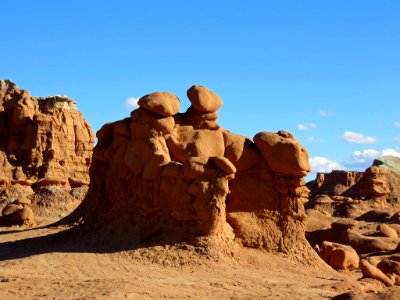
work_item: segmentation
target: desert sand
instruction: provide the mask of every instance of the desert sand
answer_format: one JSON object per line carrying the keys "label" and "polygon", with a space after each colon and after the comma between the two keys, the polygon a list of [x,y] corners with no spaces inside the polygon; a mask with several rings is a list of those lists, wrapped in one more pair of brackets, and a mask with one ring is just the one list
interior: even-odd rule
{"label": "desert sand", "polygon": [[346,282],[346,277],[333,271],[324,271],[301,264],[282,254],[272,254],[265,251],[243,248],[234,250],[230,258],[222,256],[218,259],[196,252],[196,248],[184,247],[177,249],[173,246],[163,245],[118,252],[100,253],[81,244],[60,240],[54,237],[69,229],[61,226],[26,230],[16,227],[12,227],[0,233],[0,299],[158,299],[163,298],[196,299],[282,299],[289,297],[296,299],[328,299],[337,294],[335,284]]}

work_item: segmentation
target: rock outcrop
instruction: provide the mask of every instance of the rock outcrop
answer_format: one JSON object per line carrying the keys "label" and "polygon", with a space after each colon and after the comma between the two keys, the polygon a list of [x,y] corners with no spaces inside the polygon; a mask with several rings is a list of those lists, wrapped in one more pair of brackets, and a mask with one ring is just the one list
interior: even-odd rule
{"label": "rock outcrop", "polygon": [[34,186],[57,185],[67,187],[75,187],[89,184],[89,175],[88,171],[91,161],[92,149],[95,137],[89,124],[85,121],[72,100],[64,96],[53,96],[45,98],[31,97],[28,91],[19,89],[14,83],[8,80],[0,80],[0,185],[10,185],[14,184]]}
{"label": "rock outcrop", "polygon": [[171,93],[152,93],[141,98],[138,103],[140,107],[132,112],[129,118],[104,125],[97,134],[98,141],[93,153],[93,162],[90,170],[91,182],[88,196],[70,218],[76,219],[83,215],[84,222],[81,227],[84,232],[96,232],[96,239],[115,244],[121,242],[130,247],[142,244],[183,241],[198,244],[235,241],[245,246],[298,254],[304,256],[313,252],[304,237],[305,225],[305,214],[303,204],[307,201],[308,191],[303,178],[310,170],[307,151],[290,133],[283,131],[276,133],[263,132],[256,135],[254,141],[221,128],[217,122],[218,115],[217,111],[222,105],[222,99],[213,92],[202,86],[193,86],[186,92],[192,104],[185,113],[179,113],[179,100]]}
{"label": "rock outcrop", "polygon": [[[334,268],[344,268],[341,262],[333,261],[327,254],[338,243],[351,247],[361,259],[360,268],[364,276],[369,279],[374,278],[388,286],[400,284],[398,277],[398,263],[395,256],[385,257],[387,255],[398,253],[400,242],[399,234],[400,230],[399,220],[400,204],[400,174],[399,170],[400,158],[392,157],[384,157],[374,161],[373,165],[362,172],[334,171],[328,174],[318,174],[316,180],[307,184],[312,191],[312,197],[306,205],[306,210],[309,217],[306,236],[315,249],[321,249],[320,256]],[[331,225],[327,224],[330,219]]]}

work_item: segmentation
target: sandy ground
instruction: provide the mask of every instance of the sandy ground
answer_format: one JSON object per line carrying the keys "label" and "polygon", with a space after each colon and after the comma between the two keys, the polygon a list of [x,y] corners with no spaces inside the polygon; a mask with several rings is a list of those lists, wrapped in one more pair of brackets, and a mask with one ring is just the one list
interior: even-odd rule
{"label": "sandy ground", "polygon": [[23,231],[10,228],[0,233],[0,299],[146,299],[150,298],[231,299],[283,299],[287,297],[294,299],[329,299],[339,292],[325,287],[335,285],[341,277],[334,274],[321,274],[315,269],[296,263],[285,257],[253,250],[243,250],[238,259],[211,261],[187,251],[168,250],[168,246],[158,246],[151,249],[141,249],[111,253],[98,253],[70,248],[54,247],[46,236],[51,236],[65,229],[60,228],[46,228]]}

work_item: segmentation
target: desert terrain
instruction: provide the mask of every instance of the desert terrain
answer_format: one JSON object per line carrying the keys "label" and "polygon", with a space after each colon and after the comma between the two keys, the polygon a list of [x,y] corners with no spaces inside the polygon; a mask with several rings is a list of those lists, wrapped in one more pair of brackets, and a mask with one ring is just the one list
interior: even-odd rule
{"label": "desert terrain", "polygon": [[400,280],[399,234],[400,163],[398,158],[388,157],[375,160],[372,166],[363,172],[334,171],[328,174],[318,174],[316,180],[306,183],[304,178],[311,170],[307,150],[292,134],[284,130],[276,132],[259,132],[251,139],[230,132],[218,124],[218,110],[224,103],[217,94],[203,86],[194,85],[186,91],[191,104],[186,112],[180,113],[180,100],[172,93],[156,92],[141,97],[136,108],[128,118],[106,124],[95,135],[71,99],[62,96],[34,97],[7,80],[0,83],[0,128],[2,133],[0,141],[0,209],[0,299],[148,299],[170,298],[209,299],[339,299],[398,299]]}
{"label": "desert terrain", "polygon": [[[275,299],[290,297],[301,299],[329,299],[338,293],[334,286],[338,283],[345,283],[349,280],[333,271],[321,270],[296,262],[284,255],[268,253],[264,251],[248,249],[233,250],[231,257],[218,257],[218,253],[208,256],[189,247],[176,247],[169,245],[163,245],[124,251],[100,253],[76,242],[72,243],[63,240],[55,241],[55,235],[69,229],[64,227],[50,227],[23,231],[19,228],[11,228],[1,233],[0,259],[1,299],[158,299],[162,298],[189,299]],[[348,289],[352,289],[349,282]]]}

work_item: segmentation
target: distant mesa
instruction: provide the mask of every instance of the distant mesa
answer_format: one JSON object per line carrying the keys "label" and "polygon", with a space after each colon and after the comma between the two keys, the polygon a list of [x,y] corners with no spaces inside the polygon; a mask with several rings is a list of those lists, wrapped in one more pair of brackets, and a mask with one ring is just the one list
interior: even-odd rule
{"label": "distant mesa", "polygon": [[135,245],[180,241],[202,244],[236,242],[245,246],[305,255],[314,255],[304,237],[305,215],[303,204],[307,201],[309,191],[303,178],[310,170],[307,150],[289,133],[283,130],[277,133],[263,132],[257,134],[253,141],[224,129],[217,123],[218,115],[217,111],[223,103],[220,97],[206,87],[194,85],[186,92],[192,105],[183,113],[178,113],[180,103],[177,97],[170,93],[158,92],[144,96],[138,101],[139,106],[128,118],[104,125],[97,134],[98,142],[94,149],[92,165],[90,169],[91,184],[88,195],[79,208],[70,216],[69,220],[76,220],[83,217],[82,229],[84,236],[114,244]]}

